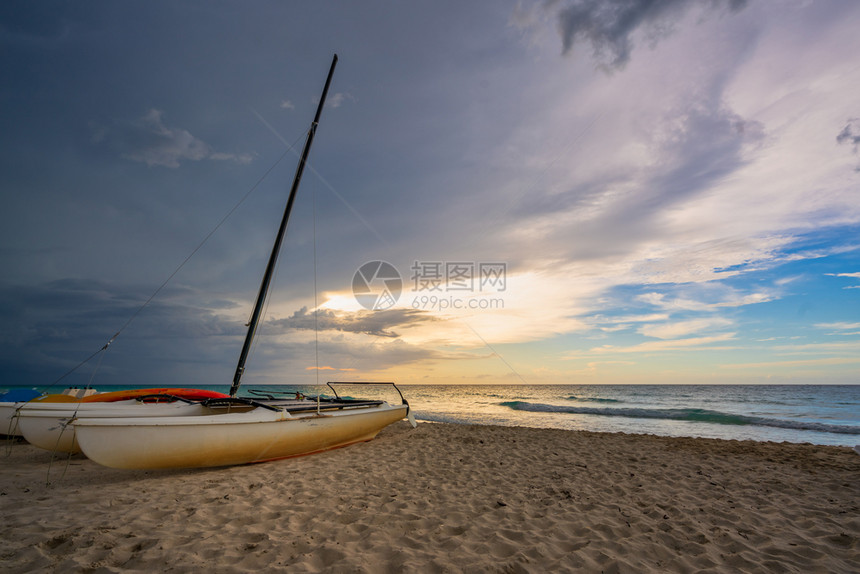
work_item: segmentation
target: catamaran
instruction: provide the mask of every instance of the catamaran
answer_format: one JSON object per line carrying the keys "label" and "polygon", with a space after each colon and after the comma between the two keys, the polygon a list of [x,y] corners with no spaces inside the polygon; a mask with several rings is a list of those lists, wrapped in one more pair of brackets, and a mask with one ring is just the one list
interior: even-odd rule
{"label": "catamaran", "polygon": [[104,466],[131,469],[189,468],[244,464],[313,453],[373,439],[384,427],[404,418],[416,424],[407,402],[393,383],[348,383],[393,385],[400,397],[401,404],[392,404],[383,400],[365,400],[340,397],[330,382],[333,398],[285,398],[263,393],[250,397],[237,397],[246,362],[262,313],[292,208],[338,59],[334,55],[313,122],[310,126],[282,218],[255,303],[228,397],[208,399],[196,404],[197,412],[175,416],[118,416],[96,417],[80,411],[71,422],[77,444],[87,457]]}
{"label": "catamaran", "polygon": [[81,452],[74,430],[70,423],[80,417],[99,417],[176,416],[202,413],[204,408],[201,402],[207,399],[228,397],[224,393],[202,389],[174,388],[146,388],[100,393],[88,388],[79,393],[46,394],[15,405],[10,417],[9,428],[14,430],[32,445],[52,451],[72,454]]}

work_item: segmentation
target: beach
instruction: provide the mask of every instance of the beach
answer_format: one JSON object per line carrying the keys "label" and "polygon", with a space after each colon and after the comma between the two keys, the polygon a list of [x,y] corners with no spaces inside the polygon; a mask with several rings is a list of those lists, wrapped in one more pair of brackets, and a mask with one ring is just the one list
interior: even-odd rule
{"label": "beach", "polygon": [[0,569],[7,572],[215,571],[366,572],[857,572],[860,568],[860,456],[847,447],[473,425],[424,423],[413,429],[403,420],[383,430],[376,440],[310,456],[239,467],[172,471],[122,471],[101,467],[81,456],[57,457],[19,441],[5,446],[0,467],[0,507],[3,519]]}

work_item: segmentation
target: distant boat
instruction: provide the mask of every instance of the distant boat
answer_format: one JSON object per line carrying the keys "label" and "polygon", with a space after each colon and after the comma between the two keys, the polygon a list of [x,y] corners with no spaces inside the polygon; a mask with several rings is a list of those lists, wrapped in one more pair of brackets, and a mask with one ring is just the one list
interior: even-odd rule
{"label": "distant boat", "polygon": [[257,297],[228,397],[202,401],[197,412],[178,416],[92,416],[82,409],[71,422],[77,443],[88,458],[107,467],[145,469],[203,467],[243,464],[314,453],[374,438],[383,427],[405,418],[415,425],[407,402],[400,393],[401,404],[393,405],[381,400],[344,399],[332,388],[335,398],[310,400],[299,397],[288,399],[271,396],[265,399],[236,397],[246,362],[260,319],[291,211],[328,91],[337,61],[335,54],[312,125],[308,133],[282,219]]}

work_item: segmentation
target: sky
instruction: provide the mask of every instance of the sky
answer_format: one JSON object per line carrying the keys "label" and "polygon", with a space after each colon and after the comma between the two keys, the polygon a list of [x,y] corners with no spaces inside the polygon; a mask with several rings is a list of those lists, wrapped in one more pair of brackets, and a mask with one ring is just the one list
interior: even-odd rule
{"label": "sky", "polygon": [[244,384],[310,384],[332,380],[390,380],[406,384],[517,383],[860,384],[860,182],[860,3],[851,1],[603,0],[432,2],[188,2],[3,2],[0,8],[0,385],[229,385],[301,149],[334,53],[338,62],[283,247],[273,288],[247,367]]}

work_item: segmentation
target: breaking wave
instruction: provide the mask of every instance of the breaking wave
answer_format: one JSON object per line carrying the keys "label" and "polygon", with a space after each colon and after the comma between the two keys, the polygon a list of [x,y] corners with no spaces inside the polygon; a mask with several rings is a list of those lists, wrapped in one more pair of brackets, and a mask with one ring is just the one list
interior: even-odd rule
{"label": "breaking wave", "polygon": [[726,413],[704,409],[690,408],[666,409],[629,408],[562,406],[518,401],[502,402],[500,405],[517,411],[590,415],[671,420],[712,423],[726,425],[747,425],[854,435],[860,435],[860,426],[838,425],[808,421],[795,421]]}
{"label": "breaking wave", "polygon": [[573,395],[567,396],[567,400],[583,402],[611,403],[619,403],[624,401],[616,399],[609,398],[587,397],[580,397]]}

